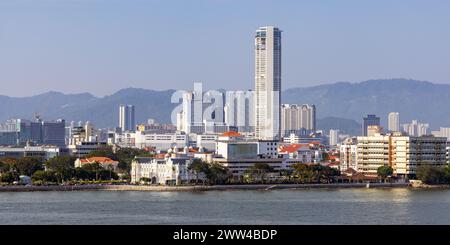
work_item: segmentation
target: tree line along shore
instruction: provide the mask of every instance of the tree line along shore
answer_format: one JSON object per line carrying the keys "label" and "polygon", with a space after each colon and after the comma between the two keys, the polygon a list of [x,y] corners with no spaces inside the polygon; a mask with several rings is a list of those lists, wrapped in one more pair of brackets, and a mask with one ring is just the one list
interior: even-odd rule
{"label": "tree line along shore", "polygon": [[[110,188],[127,189],[119,186],[129,186],[128,189],[140,189],[130,184],[130,177],[131,163],[135,157],[153,157],[153,153],[142,150],[130,148],[121,148],[115,151],[109,147],[91,152],[87,157],[108,157],[119,162],[117,170],[106,169],[97,163],[86,164],[80,167],[74,167],[76,157],[70,156],[57,156],[47,160],[34,157],[8,158],[0,158],[0,187],[4,190],[9,189],[13,190],[44,189],[54,190],[85,189],[106,189]],[[300,185],[313,188],[323,185],[341,187],[365,185],[362,183],[342,183],[343,177],[339,170],[318,164],[294,164],[291,169],[287,170],[276,171],[266,164],[256,164],[248,169],[242,179],[238,180],[233,179],[228,169],[218,164],[212,164],[196,159],[189,168],[197,177],[180,188],[187,188],[196,189],[201,184],[202,188],[217,188],[209,186],[229,186],[224,188],[246,188],[242,186],[275,185],[279,186],[288,185]],[[433,185],[443,186],[450,183],[450,165],[443,168],[429,166],[420,166],[415,177],[422,182],[422,186]],[[378,177],[370,184],[373,186],[398,182],[393,175],[392,167],[383,166],[378,169]],[[29,176],[31,182],[26,186],[17,186],[21,176]],[[174,187],[166,187],[150,185],[142,189],[174,189]],[[274,173],[279,177],[274,181],[271,177]],[[200,180],[197,176],[201,175],[207,177]],[[143,179],[141,183],[146,184],[148,180]]]}

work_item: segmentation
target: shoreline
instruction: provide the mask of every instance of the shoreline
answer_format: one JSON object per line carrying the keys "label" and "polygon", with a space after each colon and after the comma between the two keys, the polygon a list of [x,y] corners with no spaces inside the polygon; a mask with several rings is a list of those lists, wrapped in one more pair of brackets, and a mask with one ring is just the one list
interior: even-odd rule
{"label": "shoreline", "polygon": [[[222,185],[204,186],[200,185],[194,186],[156,186],[134,185],[87,185],[45,186],[0,186],[0,192],[28,192],[51,191],[142,191],[165,192],[169,191],[182,192],[209,191],[222,191],[245,190],[260,190],[265,191],[272,190],[289,189],[293,190],[300,189],[334,189],[357,188],[367,188],[367,183],[337,183],[335,184],[262,184]],[[450,188],[450,186],[429,186],[415,187],[410,184],[412,183],[370,183],[369,188],[408,188],[421,189]]]}

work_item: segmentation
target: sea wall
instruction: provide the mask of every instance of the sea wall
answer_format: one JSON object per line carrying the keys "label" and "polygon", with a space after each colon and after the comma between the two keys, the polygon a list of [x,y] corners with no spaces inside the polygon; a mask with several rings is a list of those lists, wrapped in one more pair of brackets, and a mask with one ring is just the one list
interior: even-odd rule
{"label": "sea wall", "polygon": [[195,186],[158,186],[136,185],[83,185],[49,186],[0,186],[0,192],[17,192],[40,191],[85,191],[94,190],[117,191],[210,191],[249,190],[265,190],[288,189],[293,189],[334,188],[403,188],[410,187],[410,183],[370,183],[370,185],[363,183],[338,183],[334,184],[278,184],[274,185],[266,184],[242,185],[225,185],[203,186],[199,185]]}

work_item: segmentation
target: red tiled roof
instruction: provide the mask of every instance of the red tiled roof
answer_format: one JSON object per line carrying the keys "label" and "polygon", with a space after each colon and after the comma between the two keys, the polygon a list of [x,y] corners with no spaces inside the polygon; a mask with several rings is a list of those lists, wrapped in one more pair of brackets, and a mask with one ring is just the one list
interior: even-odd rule
{"label": "red tiled roof", "polygon": [[81,164],[96,163],[107,163],[114,164],[119,162],[114,160],[113,160],[107,157],[93,157],[89,158],[80,159]]}
{"label": "red tiled roof", "polygon": [[309,145],[307,144],[293,144],[289,145],[283,146],[280,148],[280,152],[294,153],[295,152],[302,147],[306,147]]}
{"label": "red tiled roof", "polygon": [[227,131],[229,132],[225,132],[220,135],[223,137],[238,137],[243,136],[239,133],[234,131]]}

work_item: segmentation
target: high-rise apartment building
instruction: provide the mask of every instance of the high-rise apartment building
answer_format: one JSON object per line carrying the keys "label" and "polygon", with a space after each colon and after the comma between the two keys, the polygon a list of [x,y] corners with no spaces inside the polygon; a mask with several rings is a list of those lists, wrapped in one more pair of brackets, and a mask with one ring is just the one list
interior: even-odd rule
{"label": "high-rise apartment building", "polygon": [[280,124],[281,86],[281,30],[272,26],[260,27],[256,32],[255,41],[255,138],[262,140],[275,140],[279,139],[281,135]]}
{"label": "high-rise apartment building", "polygon": [[288,136],[292,133],[299,135],[307,135],[316,131],[316,109],[314,105],[307,105],[283,104],[281,107],[281,132],[282,136]]}
{"label": "high-rise apartment building", "polygon": [[120,127],[122,131],[131,131],[135,130],[135,109],[134,105],[120,105],[119,112],[119,127]]}
{"label": "high-rise apartment building", "polygon": [[227,91],[226,94],[224,110],[224,121],[226,125],[236,127],[239,132],[254,132],[254,91]]}
{"label": "high-rise apartment building", "polygon": [[331,129],[330,129],[329,134],[329,145],[332,146],[336,146],[339,142],[339,130]]}
{"label": "high-rise apartment building", "polygon": [[380,134],[364,137],[357,137],[357,170],[367,176],[377,176],[377,169],[381,166],[391,166],[394,171],[394,175],[399,176],[407,176],[416,174],[416,168],[422,165],[437,166],[444,166],[446,163],[446,137],[421,136],[419,137],[406,135],[396,131],[395,133],[386,135]]}
{"label": "high-rise apartment building", "polygon": [[186,133],[206,133],[212,131],[228,131],[228,125],[225,125],[224,120],[225,115],[224,110],[224,98],[223,93],[216,91],[211,91],[203,92],[202,83],[194,83],[194,90],[183,92],[181,95],[182,102],[181,109],[176,115],[176,121],[177,129]]}
{"label": "high-rise apartment building", "polygon": [[363,136],[367,136],[367,127],[370,126],[380,126],[380,117],[375,116],[377,115],[370,114],[363,118],[362,133]]}
{"label": "high-rise apartment building", "polygon": [[428,133],[429,124],[427,123],[420,123],[416,120],[412,120],[412,122],[408,124],[403,124],[403,131],[407,133],[408,135],[413,136],[420,136],[427,135]]}
{"label": "high-rise apartment building", "polygon": [[388,130],[392,132],[399,132],[400,130],[400,124],[399,113],[397,112],[390,112],[388,116]]}

